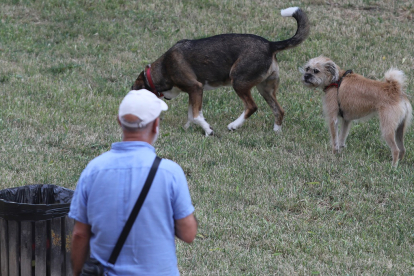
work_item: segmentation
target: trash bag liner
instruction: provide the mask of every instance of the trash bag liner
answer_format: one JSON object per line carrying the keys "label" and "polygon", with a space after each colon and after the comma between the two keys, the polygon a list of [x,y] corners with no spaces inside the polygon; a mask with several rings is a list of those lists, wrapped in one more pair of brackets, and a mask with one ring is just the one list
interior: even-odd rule
{"label": "trash bag liner", "polygon": [[74,191],[59,186],[47,184],[33,184],[35,185],[30,185],[0,190],[0,218],[17,221],[32,221],[45,220],[53,218],[66,216],[69,211],[71,201]]}

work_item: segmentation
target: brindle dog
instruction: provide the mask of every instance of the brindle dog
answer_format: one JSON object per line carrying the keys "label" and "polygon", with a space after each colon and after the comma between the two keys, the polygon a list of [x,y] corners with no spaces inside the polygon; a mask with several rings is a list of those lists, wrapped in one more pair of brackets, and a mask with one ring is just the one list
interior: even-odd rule
{"label": "brindle dog", "polygon": [[232,86],[245,105],[245,109],[238,119],[228,125],[228,130],[234,130],[240,127],[246,119],[250,117],[258,108],[251,95],[251,89],[256,86],[259,92],[264,98],[274,113],[275,118],[274,131],[280,131],[284,112],[276,98],[276,94],[279,83],[279,67],[277,62],[276,55],[280,51],[295,47],[301,43],[308,37],[310,28],[307,16],[300,8],[295,7],[282,10],[281,15],[294,17],[298,25],[296,34],[289,39],[275,42],[269,41],[259,36],[250,34],[224,34],[196,40],[182,40],[178,42],[154,62],[146,67],[139,75],[132,87],[133,90],[147,89],[159,96],[169,100],[175,97],[181,92],[189,93],[188,121],[184,128],[188,128],[191,123],[199,124],[208,136],[214,133],[202,115],[202,103],[203,91],[217,88],[221,86]]}

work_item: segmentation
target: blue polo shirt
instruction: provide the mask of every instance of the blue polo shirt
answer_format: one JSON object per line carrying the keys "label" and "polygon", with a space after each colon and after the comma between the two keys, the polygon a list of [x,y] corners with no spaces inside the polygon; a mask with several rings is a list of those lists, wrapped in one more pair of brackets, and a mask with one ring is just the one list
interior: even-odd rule
{"label": "blue polo shirt", "polygon": [[107,275],[179,275],[175,250],[175,240],[174,221],[188,216],[194,212],[186,179],[183,171],[179,165],[170,160],[162,159],[147,197],[124,245],[115,265],[108,264],[107,262],[119,236],[140,193],[156,155],[153,147],[145,142],[120,142],[112,144],[111,150],[97,157],[90,162],[80,176],[70,207],[69,217],[86,224],[91,225],[92,236],[90,240],[91,255],[107,267]]}

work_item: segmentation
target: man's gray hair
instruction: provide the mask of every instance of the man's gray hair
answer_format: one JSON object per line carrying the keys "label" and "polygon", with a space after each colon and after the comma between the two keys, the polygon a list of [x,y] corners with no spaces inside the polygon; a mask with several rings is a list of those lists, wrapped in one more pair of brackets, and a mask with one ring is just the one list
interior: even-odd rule
{"label": "man's gray hair", "polygon": [[120,116],[119,119],[122,127],[129,131],[137,131],[141,129],[143,129],[149,124],[144,124],[142,120],[138,118],[134,121],[127,121],[124,117],[126,116]]}

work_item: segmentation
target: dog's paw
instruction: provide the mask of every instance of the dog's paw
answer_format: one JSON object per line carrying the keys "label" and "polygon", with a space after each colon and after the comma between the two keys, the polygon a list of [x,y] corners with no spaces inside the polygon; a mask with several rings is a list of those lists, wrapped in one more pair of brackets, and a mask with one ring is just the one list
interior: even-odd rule
{"label": "dog's paw", "polygon": [[398,160],[399,158],[399,160],[403,160],[405,155],[405,149],[404,151],[400,151],[399,156]]}
{"label": "dog's paw", "polygon": [[282,132],[282,126],[280,125],[274,124],[274,126],[273,130],[274,130],[276,134],[281,134]]}
{"label": "dog's paw", "polygon": [[186,130],[190,127],[191,123],[191,121],[186,121],[188,122],[184,125],[184,129]]}
{"label": "dog's paw", "polygon": [[214,134],[214,132],[212,128],[210,126],[210,129],[205,131],[206,136],[213,136]]}
{"label": "dog's paw", "polygon": [[228,123],[228,127],[227,125],[228,130],[232,131],[237,129],[239,127],[233,122],[229,124]]}
{"label": "dog's paw", "polygon": [[245,120],[244,115],[245,117],[245,112],[243,112],[236,120],[230,123],[227,127],[229,130],[235,130],[241,127],[243,124]]}
{"label": "dog's paw", "polygon": [[340,152],[340,148],[337,146],[333,147],[332,148],[332,153],[335,154],[339,154]]}
{"label": "dog's paw", "polygon": [[231,131],[238,129],[242,124],[243,122],[241,120],[237,119],[237,120],[229,124],[228,124],[227,128]]}

